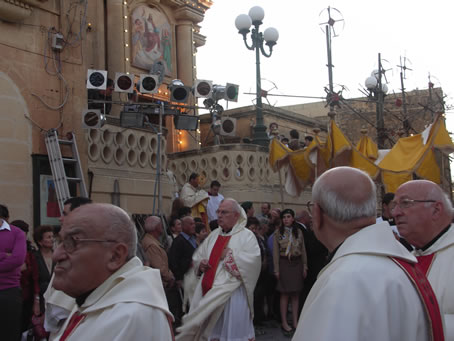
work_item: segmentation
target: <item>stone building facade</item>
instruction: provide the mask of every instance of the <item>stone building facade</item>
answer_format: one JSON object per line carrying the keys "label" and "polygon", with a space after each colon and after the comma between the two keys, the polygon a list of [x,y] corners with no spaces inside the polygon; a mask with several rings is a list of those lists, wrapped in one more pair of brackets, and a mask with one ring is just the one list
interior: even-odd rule
{"label": "stone building facade", "polygon": [[[197,48],[204,44],[206,38],[199,33],[204,14],[213,3],[209,0],[100,0],[88,1],[22,0],[18,1],[2,1],[0,5],[0,103],[2,110],[0,121],[0,141],[2,145],[0,153],[0,201],[9,207],[12,219],[22,219],[35,224],[56,223],[56,217],[47,217],[46,204],[55,199],[53,191],[48,185],[51,178],[44,138],[47,131],[57,129],[59,136],[64,138],[68,132],[75,132],[81,161],[89,190],[95,201],[110,202],[115,182],[119,183],[121,206],[131,213],[151,213],[157,171],[156,162],[157,135],[154,129],[127,129],[119,127],[118,115],[120,105],[114,105],[107,125],[95,132],[82,129],[82,112],[87,106],[86,69],[107,70],[110,78],[115,79],[115,72],[135,74],[149,73],[151,63],[160,59],[165,66],[165,75],[158,94],[143,96],[140,101],[169,100],[168,85],[172,79],[179,79],[190,87],[195,79],[195,55]],[[172,118],[167,116],[164,120],[163,150],[161,164],[165,170],[167,154],[179,150],[198,148],[198,144],[182,132],[183,146],[177,146]],[[170,201],[172,183],[163,178],[162,183],[163,198]],[[113,103],[126,103],[126,94],[114,93]]]}

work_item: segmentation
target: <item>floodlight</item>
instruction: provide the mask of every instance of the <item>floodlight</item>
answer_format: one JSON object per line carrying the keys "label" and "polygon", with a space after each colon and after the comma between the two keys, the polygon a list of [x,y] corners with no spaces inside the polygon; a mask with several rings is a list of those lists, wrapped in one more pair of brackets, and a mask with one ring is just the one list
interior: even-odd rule
{"label": "floodlight", "polygon": [[142,113],[138,112],[126,112],[124,111],[120,113],[120,125],[121,127],[130,128],[142,128],[144,125],[144,116]]}
{"label": "floodlight", "polygon": [[174,121],[175,129],[182,130],[197,130],[198,126],[198,116],[189,115],[183,114],[179,115],[175,115],[174,117]]}

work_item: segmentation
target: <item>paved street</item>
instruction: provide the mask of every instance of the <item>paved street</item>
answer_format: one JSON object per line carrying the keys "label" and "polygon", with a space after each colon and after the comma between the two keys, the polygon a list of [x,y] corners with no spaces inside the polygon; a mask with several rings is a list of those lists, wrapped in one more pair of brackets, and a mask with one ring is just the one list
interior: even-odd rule
{"label": "paved street", "polygon": [[[287,341],[291,340],[291,337],[285,337],[282,332],[279,323],[275,321],[270,321],[266,323],[265,323],[263,327],[260,327],[256,328],[256,340],[259,341],[272,341],[270,340],[277,341]],[[262,331],[265,333],[262,335],[260,335],[260,331]]]}

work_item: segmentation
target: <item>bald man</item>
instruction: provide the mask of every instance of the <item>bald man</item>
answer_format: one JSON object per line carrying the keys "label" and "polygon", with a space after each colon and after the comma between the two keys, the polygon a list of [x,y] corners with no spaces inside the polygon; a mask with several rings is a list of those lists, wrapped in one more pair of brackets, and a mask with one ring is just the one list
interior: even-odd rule
{"label": "bald man", "polygon": [[87,204],[76,209],[65,218],[61,232],[61,242],[54,252],[53,257],[55,277],[53,284],[54,288],[62,291],[75,299],[77,304],[55,338],[60,341],[95,340],[172,340],[170,322],[171,317],[158,270],[144,267],[141,262],[135,255],[137,238],[134,225],[125,211],[118,207],[108,204]]}
{"label": "bald man", "polygon": [[437,296],[444,317],[446,340],[454,340],[454,229],[451,223],[453,216],[453,210],[451,202],[438,185],[430,181],[424,180],[414,180],[401,185],[396,192],[395,197],[390,206],[400,234],[417,249],[414,252],[423,271],[427,276]]}
{"label": "bald man", "polygon": [[[357,169],[346,167],[337,167],[326,172],[318,178],[312,189],[313,207],[313,229],[317,237],[327,248],[330,253],[329,263],[321,271],[305,303],[293,340],[311,340],[324,341],[333,340],[404,341],[442,340],[443,332],[440,315],[435,296],[427,280],[421,273],[417,280],[425,284],[420,288],[413,285],[413,280],[408,273],[417,273],[416,260],[395,238],[387,222],[376,224],[376,192],[375,185],[367,174]],[[431,311],[431,324],[419,294],[422,289],[429,298],[426,303]]]}

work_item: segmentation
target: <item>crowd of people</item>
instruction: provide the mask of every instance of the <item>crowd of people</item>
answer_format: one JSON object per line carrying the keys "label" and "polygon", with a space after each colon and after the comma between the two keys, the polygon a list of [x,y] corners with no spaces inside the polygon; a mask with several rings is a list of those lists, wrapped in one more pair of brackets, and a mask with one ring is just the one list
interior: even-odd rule
{"label": "crowd of people", "polygon": [[272,122],[269,126],[268,137],[271,139],[277,139],[284,145],[293,151],[303,149],[309,147],[313,140],[313,137],[309,135],[305,135],[304,140],[300,140],[299,132],[295,129],[291,129],[289,132],[289,138],[283,134],[279,133],[279,128],[277,122]]}
{"label": "crowd of people", "polygon": [[142,235],[125,211],[113,205],[93,203],[87,198],[73,198],[65,202],[59,233],[51,226],[38,226],[33,231],[34,244],[27,240],[29,226],[22,220],[10,221],[7,207],[0,204],[0,328],[3,340],[19,340],[22,333],[33,335],[35,340],[207,340],[211,341],[252,340],[265,332],[262,327],[272,321],[279,324],[283,334],[296,340],[454,340],[454,294],[452,265],[454,258],[453,208],[451,202],[438,185],[426,180],[414,180],[401,185],[396,193],[383,196],[381,217],[377,219],[377,196],[375,184],[365,172],[348,167],[338,167],[325,172],[313,184],[312,199],[304,210],[280,209],[264,201],[256,211],[253,202],[241,202],[222,196],[219,181],[213,181],[208,192],[201,189],[199,174],[192,173],[179,198],[174,199],[169,217],[149,216],[144,220]]}

